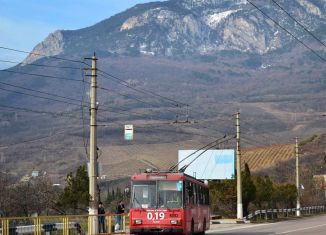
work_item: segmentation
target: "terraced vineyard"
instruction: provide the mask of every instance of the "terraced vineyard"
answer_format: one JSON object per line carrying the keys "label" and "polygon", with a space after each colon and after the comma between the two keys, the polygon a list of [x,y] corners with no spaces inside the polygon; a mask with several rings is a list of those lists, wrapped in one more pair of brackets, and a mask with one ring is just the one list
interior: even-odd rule
{"label": "terraced vineyard", "polygon": [[251,171],[255,171],[270,167],[274,165],[279,162],[288,160],[295,157],[294,150],[294,145],[292,144],[286,144],[282,145],[275,145],[264,147],[256,148],[244,149],[242,155],[242,166],[243,168],[245,163],[248,163],[249,167],[250,167]]}

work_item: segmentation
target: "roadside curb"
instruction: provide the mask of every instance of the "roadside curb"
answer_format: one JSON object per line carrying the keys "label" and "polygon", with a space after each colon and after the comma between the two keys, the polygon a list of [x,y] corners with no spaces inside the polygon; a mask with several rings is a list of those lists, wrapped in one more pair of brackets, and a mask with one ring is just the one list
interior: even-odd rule
{"label": "roadside curb", "polygon": [[211,224],[246,224],[250,223],[250,221],[244,220],[234,220],[226,219],[223,219],[219,220],[213,220],[212,219]]}

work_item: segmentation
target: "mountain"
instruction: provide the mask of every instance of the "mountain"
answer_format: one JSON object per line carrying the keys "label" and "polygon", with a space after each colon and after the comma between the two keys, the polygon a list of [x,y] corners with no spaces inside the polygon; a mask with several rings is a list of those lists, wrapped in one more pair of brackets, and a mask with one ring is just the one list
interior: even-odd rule
{"label": "mountain", "polygon": [[[50,35],[41,43],[35,47],[34,52],[49,55],[56,55],[63,54],[70,55],[83,54],[82,52],[91,50],[108,55],[143,55],[178,57],[188,55],[192,56],[205,55],[214,55],[224,50],[232,50],[251,53],[264,54],[282,48],[290,43],[293,39],[270,20],[265,17],[245,0],[210,0],[206,1],[186,0],[172,0],[163,2],[156,2],[138,5],[122,13],[118,14],[91,27],[72,31],[57,31]],[[277,1],[308,28],[319,36],[325,36],[324,31],[326,24],[326,3],[322,0],[309,1],[305,0],[286,1]],[[257,3],[269,16],[278,21],[284,27],[291,30],[293,34],[303,38],[305,34],[300,26],[288,17],[276,5],[270,4],[264,5]],[[31,62],[39,58],[31,55],[24,62]]]}
{"label": "mountain", "polygon": [[[51,34],[33,50],[23,63],[10,69],[19,73],[0,72],[0,107],[2,111],[0,115],[0,154],[1,170],[9,170],[20,176],[29,173],[34,169],[46,171],[51,175],[60,178],[87,161],[88,107],[81,108],[81,100],[87,101],[88,95],[88,78],[80,69],[86,65],[71,61],[91,56],[95,50],[98,57],[98,68],[113,75],[116,79],[99,72],[99,93],[99,126],[98,135],[99,159],[103,166],[103,175],[122,176],[153,165],[164,168],[176,162],[178,149],[198,148],[226,134],[232,136],[234,132],[234,118],[231,114],[241,110],[241,131],[244,147],[286,143],[291,143],[295,136],[303,137],[325,132],[325,107],[326,71],[325,62],[265,17],[256,9],[245,1],[235,0],[172,0],[138,5],[90,27],[77,30],[59,30]],[[326,3],[322,0],[277,1],[320,39],[325,41]],[[314,39],[270,1],[255,1],[264,11],[322,57],[326,58],[325,48]],[[135,125],[135,139],[130,142],[123,141],[123,123]],[[171,105],[171,99],[190,105]],[[124,79],[129,86],[119,85],[119,79]],[[71,60],[62,61],[49,56],[63,57]],[[220,147],[234,147],[234,141]],[[135,91],[140,89],[150,91],[143,93]],[[160,95],[155,97],[149,93],[153,92]],[[40,78],[34,74],[48,75]],[[45,93],[57,94],[55,98]],[[54,77],[68,79],[73,81],[62,80]],[[188,118],[192,123],[183,122]]]}

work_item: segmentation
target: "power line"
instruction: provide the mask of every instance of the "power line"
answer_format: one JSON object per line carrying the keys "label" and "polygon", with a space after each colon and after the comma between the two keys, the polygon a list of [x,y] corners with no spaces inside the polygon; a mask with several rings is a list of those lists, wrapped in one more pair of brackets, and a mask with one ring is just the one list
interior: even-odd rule
{"label": "power line", "polygon": [[69,100],[80,102],[83,102],[80,100],[68,97],[58,95],[50,93],[45,92],[32,89],[28,88],[15,85],[7,83],[1,82],[0,83],[1,84],[13,87],[22,89],[30,91],[35,92],[42,94],[46,94],[47,95],[56,97]]}
{"label": "power line", "polygon": [[179,107],[180,105],[187,106],[187,104],[183,103],[167,97],[163,96],[151,91],[143,89],[138,89],[131,86],[126,81],[106,72],[102,70],[98,69],[99,72],[101,72],[103,77],[107,79],[111,79],[112,78],[118,83],[135,91],[148,95],[160,98],[160,99],[165,100],[169,103],[176,107]]}
{"label": "power line", "polygon": [[82,106],[82,105],[65,101],[54,99],[48,97],[44,97],[36,95],[34,95],[22,92],[10,90],[3,88],[0,87],[0,90],[4,90],[5,91],[14,93],[24,95],[30,96],[32,97],[44,99],[57,102],[73,105],[78,106]]}
{"label": "power line", "polygon": [[[270,132],[271,133],[265,134],[267,133],[260,133],[261,137],[268,141],[269,141],[273,140],[274,144],[278,144],[278,142],[274,140],[276,139],[277,140],[281,139],[280,138],[280,136],[274,134]],[[251,130],[244,126],[243,124],[244,124],[252,128],[253,129],[256,127],[253,127],[251,123],[247,122],[242,120],[241,123],[242,123],[241,128],[242,129],[246,130],[250,132]],[[270,136],[274,137],[274,139],[271,139]]]}
{"label": "power line", "polygon": [[[130,97],[129,95],[123,94],[113,90],[103,87],[97,87],[97,88],[117,94],[127,98],[136,100],[144,104],[147,104],[155,107],[152,108],[159,108],[156,104],[145,101],[136,97]],[[180,115],[184,115],[184,113],[181,113],[177,111],[173,110],[167,110],[168,112]],[[215,118],[216,120],[226,122],[232,122],[232,120],[231,119],[227,119]],[[164,111],[160,110],[155,110],[161,113],[164,113]],[[197,112],[193,112],[196,113],[197,113],[201,115],[203,113]],[[171,107],[166,107],[167,109],[171,109]],[[205,128],[208,129],[213,129],[211,128]],[[183,123],[181,122],[176,122],[179,123]],[[217,131],[219,131],[218,129]]]}
{"label": "power line", "polygon": [[243,142],[252,146],[256,147],[257,146],[251,143],[251,142],[246,140],[242,138],[241,141],[242,142]]}
{"label": "power line", "polygon": [[113,90],[106,88],[98,86],[97,88],[103,90],[110,92],[112,92],[119,95],[129,99],[134,99],[144,104],[151,105],[153,105],[153,103],[149,103],[149,102],[143,100],[136,97],[130,97],[129,95],[123,94]]}
{"label": "power line", "polygon": [[55,113],[46,111],[42,111],[30,109],[24,108],[13,106],[6,105],[0,104],[0,108],[1,107],[13,110],[17,110],[27,112],[41,114],[49,115],[53,117],[67,117],[76,119],[81,120],[80,118],[74,116],[68,115],[64,113]]}
{"label": "power line", "polygon": [[297,37],[292,33],[284,27],[279,24],[278,22],[268,15],[262,10],[257,6],[255,4],[248,0],[245,0],[259,11],[266,17],[272,21],[278,26],[286,32],[296,40],[309,50],[323,61],[326,62],[326,59],[324,58],[320,55],[314,50]]}
{"label": "power line", "polygon": [[109,109],[102,109],[98,108],[97,110],[99,111],[114,112],[120,114],[124,114],[126,113],[121,113],[117,111],[112,111],[115,109],[119,110],[123,112],[127,112],[127,113],[141,116],[145,115],[143,113],[131,111],[124,109],[113,107],[109,107]]}
{"label": "power line", "polygon": [[187,156],[176,164],[170,167],[169,170],[169,171],[173,171],[180,163],[187,159],[201,150],[205,149],[206,148],[215,143],[216,143],[221,140],[226,138],[226,135],[225,135],[222,137],[217,139],[202,147],[194,152]]}
{"label": "power line", "polygon": [[[131,97],[130,95],[124,94],[121,93],[107,88],[98,86],[97,88],[103,90],[114,93],[123,97],[128,98],[126,99],[131,99],[139,101],[141,103],[152,106],[152,108],[160,108],[157,104],[151,103],[138,98],[139,97]],[[173,108],[171,107],[166,107],[168,112],[176,114],[181,114],[179,115],[183,114],[179,112],[174,110],[169,110]],[[164,111],[160,110],[155,110],[161,113],[165,113]]]}
{"label": "power line", "polygon": [[45,139],[52,137],[56,135],[62,134],[62,133],[66,132],[66,129],[62,130],[56,133],[49,135],[45,136],[32,139],[26,140],[21,142],[9,144],[1,146],[0,147],[1,148],[6,148],[17,145],[33,142]]}
{"label": "power line", "polygon": [[247,137],[249,136],[245,135],[242,133],[241,139],[244,139],[251,142],[258,143],[258,145],[265,147],[268,146],[266,143],[258,141],[259,140],[254,140],[250,138],[252,137]]}
{"label": "power line", "polygon": [[[220,142],[218,142],[212,146],[209,147],[202,152],[197,156],[189,163],[183,166],[179,171],[181,172],[185,172],[186,169],[195,161],[203,154],[209,150],[215,147],[220,144],[228,141],[237,137],[234,136]],[[182,160],[184,160],[188,158],[193,155],[193,153],[187,156],[187,157]],[[198,152],[198,151],[199,150],[195,151]],[[180,160],[179,164],[181,162]]]}
{"label": "power line", "polygon": [[21,50],[11,48],[2,46],[0,46],[0,49],[6,50],[13,51],[21,53],[30,54],[34,55],[41,56],[48,58],[51,58],[59,60],[67,61],[71,62],[84,64],[88,66],[89,66],[88,64],[83,61],[70,59],[65,58],[56,56],[51,56],[39,53],[32,52]]}
{"label": "power line", "polygon": [[326,44],[322,41],[315,35],[310,31],[301,23],[297,20],[287,11],[278,3],[274,0],[270,0],[275,4],[284,12],[293,20],[299,25],[308,33],[316,40],[322,45],[325,47],[326,47]]}
{"label": "power line", "polygon": [[[78,79],[71,79],[62,77],[47,75],[38,74],[30,73],[21,72],[9,70],[0,70],[0,72],[5,72],[18,74],[34,76],[49,78],[52,78],[57,79],[70,81],[77,82],[83,82],[82,80]],[[86,83],[88,83],[87,81]]]}
{"label": "power line", "polygon": [[[52,98],[35,95],[30,94],[18,91],[10,90],[3,88],[0,87],[0,90],[4,90],[5,91],[14,93],[24,95],[47,100],[63,103],[72,105],[80,107],[88,107],[89,109],[89,106],[86,106],[82,104],[78,104],[66,101],[55,99]],[[111,107],[108,109],[98,109],[98,111],[106,111],[119,114],[127,115],[129,115],[125,113],[121,113],[124,112],[128,112],[129,114],[140,115],[144,115],[141,113],[128,111],[128,110],[117,108],[111,108]],[[119,112],[114,110],[115,109],[119,109],[117,110],[123,111],[121,112]]]}
{"label": "power line", "polygon": [[2,62],[14,64],[20,65],[22,64],[28,66],[46,67],[51,68],[69,69],[71,69],[80,70],[81,68],[76,67],[62,66],[48,65],[42,64],[28,63],[15,61],[5,60],[0,59],[0,62]]}
{"label": "power line", "polygon": [[[182,134],[195,136],[199,136],[207,138],[214,138],[215,140],[216,136],[207,135],[191,132],[184,131],[182,130],[174,131],[170,131],[166,129],[159,129],[154,126],[155,127],[151,126],[151,128],[156,128],[154,129],[158,130],[162,132],[171,132],[179,134]],[[148,126],[143,126],[145,127],[139,127],[141,128],[145,128]],[[169,125],[174,125],[172,124],[166,124]]]}

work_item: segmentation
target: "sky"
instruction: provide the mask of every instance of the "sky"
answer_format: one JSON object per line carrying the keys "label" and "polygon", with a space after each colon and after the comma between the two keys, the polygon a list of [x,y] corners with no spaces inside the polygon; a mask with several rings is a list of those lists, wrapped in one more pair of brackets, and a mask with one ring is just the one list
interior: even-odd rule
{"label": "sky", "polygon": [[[0,0],[0,46],[30,51],[50,33],[60,29],[71,30],[82,28],[93,25],[98,22],[127,9],[137,4],[155,1],[156,0]],[[22,61],[26,55],[21,53],[16,53],[7,51],[0,49],[0,60]],[[11,64],[0,62],[0,69],[13,66]]]}

